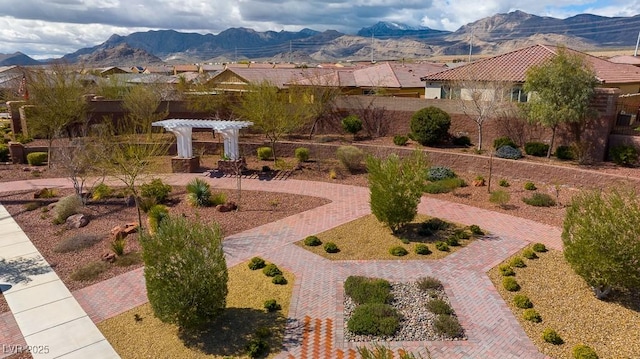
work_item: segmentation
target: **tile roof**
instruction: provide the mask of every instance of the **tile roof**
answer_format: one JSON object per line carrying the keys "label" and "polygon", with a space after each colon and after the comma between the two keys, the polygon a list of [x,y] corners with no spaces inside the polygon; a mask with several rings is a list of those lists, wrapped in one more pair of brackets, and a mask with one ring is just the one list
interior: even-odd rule
{"label": "tile roof", "polygon": [[[248,82],[249,83],[259,83],[265,81],[269,82],[280,88],[284,88],[290,83],[307,78],[312,78],[320,76],[332,70],[293,68],[295,69],[285,68],[229,68],[224,71],[231,71]],[[214,76],[214,78],[223,73],[223,72]]]}
{"label": "tile roof", "polygon": [[[558,48],[554,46],[540,45],[535,45],[496,56],[479,60],[462,66],[423,76],[421,81],[459,81],[472,79],[476,81],[495,81],[524,82],[526,78],[526,72],[530,67],[539,65],[557,55]],[[615,84],[640,82],[640,68],[626,64],[618,64],[571,49],[566,48],[568,52],[583,56],[593,69],[598,79],[603,82]]]}

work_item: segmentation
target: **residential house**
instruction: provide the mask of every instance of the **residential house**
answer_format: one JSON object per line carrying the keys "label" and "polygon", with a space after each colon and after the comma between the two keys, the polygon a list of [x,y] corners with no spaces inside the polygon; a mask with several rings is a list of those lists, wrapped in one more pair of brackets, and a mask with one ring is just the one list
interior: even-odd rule
{"label": "residential house", "polygon": [[287,88],[290,84],[305,78],[314,78],[323,74],[331,72],[333,70],[293,68],[281,68],[227,67],[226,69],[210,78],[209,83],[216,92],[242,92],[246,91],[250,85],[266,81],[276,86],[282,90]]}

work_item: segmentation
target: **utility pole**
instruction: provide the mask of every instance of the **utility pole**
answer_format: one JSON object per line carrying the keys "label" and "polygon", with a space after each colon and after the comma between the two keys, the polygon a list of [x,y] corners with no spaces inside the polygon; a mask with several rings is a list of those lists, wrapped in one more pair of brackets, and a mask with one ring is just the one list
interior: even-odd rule
{"label": "utility pole", "polygon": [[374,34],[372,30],[371,47],[371,63],[374,63]]}
{"label": "utility pole", "polygon": [[289,61],[288,59],[289,64],[293,63],[291,62],[292,52],[292,42],[290,39],[289,54]]}

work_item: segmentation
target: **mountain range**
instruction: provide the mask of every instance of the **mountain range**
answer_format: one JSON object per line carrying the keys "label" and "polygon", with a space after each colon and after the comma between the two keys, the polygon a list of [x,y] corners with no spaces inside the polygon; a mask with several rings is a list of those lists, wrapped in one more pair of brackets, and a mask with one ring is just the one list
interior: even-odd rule
{"label": "mountain range", "polygon": [[[138,32],[125,36],[113,35],[103,43],[93,47],[80,49],[60,58],[67,63],[82,63],[89,66],[121,66],[142,64],[224,62],[246,60],[256,60],[306,62],[318,62],[344,60],[366,60],[413,59],[441,55],[457,55],[464,57],[471,51],[475,54],[496,54],[537,43],[560,44],[579,50],[628,47],[636,44],[636,35],[630,36],[630,30],[636,29],[640,23],[640,15],[629,17],[606,17],[588,14],[582,14],[564,19],[538,16],[519,11],[490,16],[468,24],[453,32],[389,22],[380,22],[370,27],[363,28],[354,35],[345,34],[332,30],[321,32],[306,28],[298,32],[282,31],[259,32],[246,28],[230,28],[216,35],[210,34],[186,33],[169,30]],[[19,52],[11,55],[0,54],[0,66],[13,65],[30,65],[41,63]]]}

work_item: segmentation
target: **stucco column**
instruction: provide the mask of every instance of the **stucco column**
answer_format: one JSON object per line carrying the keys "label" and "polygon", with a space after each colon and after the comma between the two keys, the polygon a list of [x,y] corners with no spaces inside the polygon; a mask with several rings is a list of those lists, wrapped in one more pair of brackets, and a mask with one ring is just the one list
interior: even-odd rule
{"label": "stucco column", "polygon": [[193,157],[192,144],[192,127],[175,127],[168,130],[176,135],[177,143],[177,158],[189,158]]}
{"label": "stucco column", "polygon": [[224,152],[225,156],[232,160],[236,160],[239,159],[239,150],[238,141],[239,129],[224,129],[218,131],[222,134],[224,141]]}

